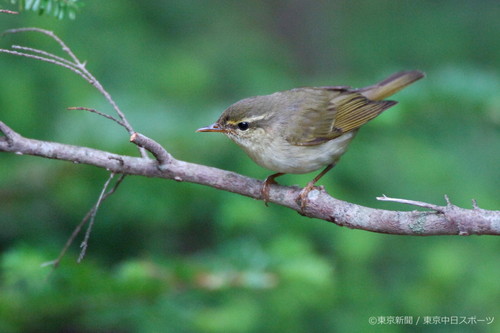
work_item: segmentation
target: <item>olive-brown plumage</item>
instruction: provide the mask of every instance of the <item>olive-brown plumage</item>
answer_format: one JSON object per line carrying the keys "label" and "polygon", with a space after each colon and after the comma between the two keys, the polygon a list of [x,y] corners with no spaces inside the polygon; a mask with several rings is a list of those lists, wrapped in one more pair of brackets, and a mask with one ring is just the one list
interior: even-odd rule
{"label": "olive-brown plumage", "polygon": [[250,97],[237,102],[226,109],[215,123],[207,127],[198,129],[199,132],[222,132],[235,142],[258,164],[277,173],[267,178],[263,188],[263,200],[268,201],[269,184],[274,182],[274,178],[286,173],[308,173],[326,166],[324,171],[308,184],[301,194],[303,209],[307,194],[318,180],[337,162],[360,127],[398,102],[382,100],[424,76],[421,71],[407,71],[394,74],[377,84],[368,87],[357,89],[345,86],[298,88],[263,96]]}

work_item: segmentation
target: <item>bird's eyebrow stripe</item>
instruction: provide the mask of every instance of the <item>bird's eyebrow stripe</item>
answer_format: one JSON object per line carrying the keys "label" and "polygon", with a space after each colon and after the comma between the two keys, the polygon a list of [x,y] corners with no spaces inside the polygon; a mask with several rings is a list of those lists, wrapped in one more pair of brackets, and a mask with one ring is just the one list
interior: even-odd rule
{"label": "bird's eyebrow stripe", "polygon": [[248,118],[245,118],[238,121],[231,120],[226,123],[230,124],[236,124],[242,122],[249,122],[249,123],[261,120],[265,118],[267,116],[265,115],[261,115],[252,117]]}

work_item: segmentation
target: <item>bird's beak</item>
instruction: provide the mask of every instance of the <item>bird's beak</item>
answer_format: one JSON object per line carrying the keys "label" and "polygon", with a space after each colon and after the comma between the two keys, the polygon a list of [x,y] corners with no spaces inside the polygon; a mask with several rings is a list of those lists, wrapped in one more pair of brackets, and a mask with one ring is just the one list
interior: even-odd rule
{"label": "bird's beak", "polygon": [[225,132],[225,130],[221,128],[219,124],[217,123],[215,123],[209,126],[200,128],[195,131],[197,132]]}

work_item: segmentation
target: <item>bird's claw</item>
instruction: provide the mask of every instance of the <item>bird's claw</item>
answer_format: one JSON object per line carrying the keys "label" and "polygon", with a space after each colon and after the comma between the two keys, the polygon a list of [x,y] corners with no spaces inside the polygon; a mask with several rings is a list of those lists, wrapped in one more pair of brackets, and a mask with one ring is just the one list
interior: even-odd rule
{"label": "bird's claw", "polygon": [[271,175],[266,178],[261,189],[261,197],[267,207],[270,200],[269,196],[270,186],[272,184],[278,184],[275,180],[275,178],[280,176],[284,174],[282,173],[278,173]]}
{"label": "bird's claw", "polygon": [[305,208],[306,208],[309,201],[308,195],[312,190],[316,189],[316,186],[314,186],[314,182],[309,182],[301,191],[299,195],[298,200],[300,203],[300,212],[303,216],[305,212]]}
{"label": "bird's claw", "polygon": [[269,188],[270,182],[266,182],[268,181],[266,180],[263,185],[261,189],[261,196],[263,201],[267,208],[269,205],[268,206],[269,199]]}

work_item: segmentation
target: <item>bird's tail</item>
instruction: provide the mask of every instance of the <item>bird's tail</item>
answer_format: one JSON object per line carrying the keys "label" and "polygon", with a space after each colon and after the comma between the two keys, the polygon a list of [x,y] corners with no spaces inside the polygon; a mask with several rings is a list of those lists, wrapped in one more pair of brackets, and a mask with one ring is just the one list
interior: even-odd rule
{"label": "bird's tail", "polygon": [[416,70],[408,71],[399,72],[394,74],[382,81],[374,85],[363,88],[356,90],[361,93],[368,98],[372,100],[382,100],[394,94],[405,87],[418,80],[424,77],[426,73]]}

